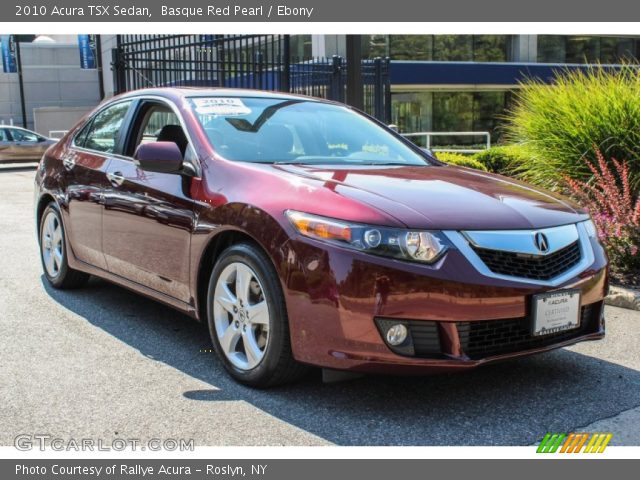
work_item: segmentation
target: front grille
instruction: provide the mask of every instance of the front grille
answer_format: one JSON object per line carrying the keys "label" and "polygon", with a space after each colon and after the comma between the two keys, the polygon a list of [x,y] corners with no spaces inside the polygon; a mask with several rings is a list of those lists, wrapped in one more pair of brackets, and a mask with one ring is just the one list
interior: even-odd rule
{"label": "front grille", "polygon": [[499,250],[495,250],[473,247],[475,252],[493,273],[536,280],[550,280],[575,266],[581,260],[581,252],[579,242],[577,241],[564,248],[548,255],[534,255],[515,253]]}
{"label": "front grille", "polygon": [[458,322],[458,332],[462,349],[467,356],[474,359],[545,347],[591,333],[599,331],[599,318],[601,302],[582,307],[580,327],[543,336],[532,336],[532,320],[528,318],[521,318],[501,320],[466,322]]}
{"label": "front grille", "polygon": [[[466,322],[455,322],[462,353],[472,359],[478,359],[546,347],[599,331],[602,301],[581,307],[581,325],[577,328],[543,336],[533,336],[532,331],[532,319],[528,317],[509,319]],[[396,323],[402,323],[408,328],[410,335],[406,343],[399,347],[389,347],[397,354],[425,358],[443,358],[453,354],[442,340],[441,322],[383,318],[377,317],[376,322],[383,338],[387,328]]]}

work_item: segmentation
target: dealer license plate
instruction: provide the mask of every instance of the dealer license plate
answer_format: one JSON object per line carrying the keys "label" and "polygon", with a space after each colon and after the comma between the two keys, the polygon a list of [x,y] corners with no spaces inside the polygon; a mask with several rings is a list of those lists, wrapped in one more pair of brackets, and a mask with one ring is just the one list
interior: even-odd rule
{"label": "dealer license plate", "polygon": [[533,336],[542,336],[578,328],[580,324],[580,290],[563,290],[555,292],[534,295],[532,300],[533,332]]}

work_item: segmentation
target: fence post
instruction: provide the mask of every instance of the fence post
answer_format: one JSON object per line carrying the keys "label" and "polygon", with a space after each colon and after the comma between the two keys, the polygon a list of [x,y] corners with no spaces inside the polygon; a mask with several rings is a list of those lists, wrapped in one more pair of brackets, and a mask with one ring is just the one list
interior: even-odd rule
{"label": "fence post", "polygon": [[290,92],[291,88],[290,73],[291,60],[290,45],[290,35],[284,35],[283,41],[283,45],[281,59],[282,66],[280,90],[286,92]]}
{"label": "fence post", "polygon": [[388,124],[392,122],[392,103],[390,71],[390,58],[386,57],[384,60],[384,72],[385,70],[384,79],[384,122]]}
{"label": "fence post", "polygon": [[263,80],[263,55],[261,51],[256,51],[254,57],[255,59],[253,77],[254,77],[253,88],[261,89],[263,88],[262,84]]}
{"label": "fence post", "polygon": [[332,65],[330,81],[329,99],[336,101],[343,101],[343,97],[342,66],[342,57],[338,55],[334,55],[332,58]]}
{"label": "fence post", "polygon": [[382,64],[382,60],[379,56],[374,59],[374,117],[381,121],[387,121],[384,117],[384,104],[385,92],[383,80]]}
{"label": "fence post", "polygon": [[114,94],[118,94],[123,93],[126,89],[125,63],[121,53],[120,49],[116,48],[112,50],[112,62],[111,64],[113,73],[114,89]]}

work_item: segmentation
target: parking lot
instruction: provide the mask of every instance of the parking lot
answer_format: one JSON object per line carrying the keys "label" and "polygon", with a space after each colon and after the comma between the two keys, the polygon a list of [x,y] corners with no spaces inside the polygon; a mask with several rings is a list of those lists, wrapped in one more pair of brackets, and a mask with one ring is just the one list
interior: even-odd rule
{"label": "parking lot", "polygon": [[198,445],[529,445],[539,441],[546,432],[613,431],[613,444],[640,444],[640,312],[607,307],[607,339],[455,375],[420,377],[368,377],[348,382],[323,385],[317,372],[297,384],[267,391],[255,391],[231,382],[210,350],[207,328],[170,309],[105,282],[94,280],[83,290],[58,292],[44,285],[34,230],[32,200],[34,169],[1,169],[0,174],[0,352],[0,445],[12,445],[15,435],[43,433],[62,438],[96,438],[108,443],[116,438],[193,438]]}

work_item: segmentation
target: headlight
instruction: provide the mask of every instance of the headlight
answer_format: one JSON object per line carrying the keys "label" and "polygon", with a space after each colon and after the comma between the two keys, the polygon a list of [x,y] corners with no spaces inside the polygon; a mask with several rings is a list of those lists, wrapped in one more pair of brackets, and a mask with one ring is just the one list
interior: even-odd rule
{"label": "headlight", "polygon": [[584,222],[583,223],[584,227],[589,237],[594,238],[598,238],[597,229],[595,225],[592,220],[588,220]]}
{"label": "headlight", "polygon": [[411,231],[384,227],[370,226],[332,219],[295,211],[287,210],[286,216],[297,231],[304,236],[349,248],[377,255],[426,263],[432,263],[439,259],[451,245],[442,232],[432,231]]}

